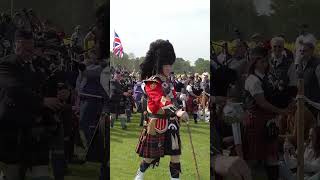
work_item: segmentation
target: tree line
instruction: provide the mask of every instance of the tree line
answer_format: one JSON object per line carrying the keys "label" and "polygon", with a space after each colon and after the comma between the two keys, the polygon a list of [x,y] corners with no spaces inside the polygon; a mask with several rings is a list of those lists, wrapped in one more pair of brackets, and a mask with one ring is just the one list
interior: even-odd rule
{"label": "tree line", "polygon": [[[176,60],[173,66],[173,70],[175,74],[194,73],[198,73],[209,72],[210,70],[210,61],[202,58],[198,58],[195,62],[193,67],[189,61],[182,58],[176,58]],[[111,61],[110,61],[112,66],[116,66],[120,65],[120,66],[124,67],[131,72],[135,71],[136,72],[140,71],[139,70],[139,65],[143,62],[145,57],[135,57],[133,53],[124,53],[123,57],[121,58],[116,57],[112,52],[110,52],[111,56]]]}
{"label": "tree line", "polygon": [[235,38],[234,31],[235,29],[239,29],[242,34],[243,38],[248,39],[253,33],[260,33],[269,39],[273,36],[283,34],[288,41],[294,41],[299,33],[299,26],[302,24],[308,24],[310,32],[314,33],[316,37],[320,37],[320,25],[317,21],[317,19],[320,15],[320,0],[271,0],[271,8],[273,13],[269,15],[259,15],[257,12],[252,0],[214,0],[211,4],[211,39],[215,41],[224,40],[231,40]]}
{"label": "tree line", "polygon": [[69,36],[73,32],[75,25],[82,25],[84,31],[87,31],[91,25],[95,24],[95,10],[106,1],[104,0],[57,0],[51,1],[47,0],[0,0],[0,12],[4,12],[10,14],[11,8],[11,1],[13,2],[13,11],[20,10],[24,8],[28,9],[32,8],[37,15],[42,19],[50,20],[51,22],[59,28],[64,30]]}

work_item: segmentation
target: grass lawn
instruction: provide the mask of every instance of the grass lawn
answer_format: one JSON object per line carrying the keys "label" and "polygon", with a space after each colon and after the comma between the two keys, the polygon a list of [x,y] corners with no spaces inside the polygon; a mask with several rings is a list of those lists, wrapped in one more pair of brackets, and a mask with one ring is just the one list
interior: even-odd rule
{"label": "grass lawn", "polygon": [[[77,164],[70,164],[68,165],[70,173],[69,174],[65,176],[65,180],[99,180],[100,174],[100,163],[87,162],[81,165]],[[26,177],[27,180],[31,180],[32,179],[31,176],[30,171],[27,171]],[[0,162],[0,175],[2,170],[5,166],[4,164]],[[53,180],[53,176],[51,167],[49,167],[51,174]],[[1,180],[3,180],[1,176],[0,179]]]}
{"label": "grass lawn", "polygon": [[[70,168],[71,173],[66,176],[65,175],[65,180],[99,180],[100,172],[100,164],[98,163],[86,163],[82,165],[69,165],[69,170]],[[27,172],[27,180],[31,180],[30,173],[31,172]],[[0,170],[2,169],[4,165],[0,163]],[[4,180],[1,178],[0,176],[0,180]]]}
{"label": "grass lawn", "polygon": [[[135,152],[135,148],[138,142],[138,139],[142,128],[139,125],[140,118],[139,114],[134,114],[130,123],[128,123],[128,130],[122,130],[119,121],[115,121],[115,126],[110,131],[110,142],[111,140],[110,148],[111,180],[133,180],[141,160],[141,158]],[[191,130],[193,143],[196,153],[200,176],[200,180],[210,180],[210,137],[209,124],[204,122],[200,122],[194,125],[193,121],[190,121]],[[186,124],[182,123],[180,130],[182,143],[182,154],[181,158],[182,172],[180,179],[185,180],[196,180],[196,172],[188,133]],[[147,170],[145,176],[145,180],[166,180],[170,179],[169,164],[169,157],[161,159],[159,167]]]}
{"label": "grass lawn", "polygon": [[98,180],[100,175],[100,164],[98,163],[86,163],[83,165],[69,165],[70,171],[71,169],[71,174],[65,177],[65,180]]}

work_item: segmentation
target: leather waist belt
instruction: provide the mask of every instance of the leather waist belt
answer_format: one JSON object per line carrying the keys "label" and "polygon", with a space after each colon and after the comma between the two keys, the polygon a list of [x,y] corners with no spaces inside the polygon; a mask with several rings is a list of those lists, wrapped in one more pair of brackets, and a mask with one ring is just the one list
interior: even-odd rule
{"label": "leather waist belt", "polygon": [[148,118],[157,118],[162,119],[166,119],[170,118],[168,117],[167,116],[163,114],[164,115],[160,114],[154,114],[148,113]]}

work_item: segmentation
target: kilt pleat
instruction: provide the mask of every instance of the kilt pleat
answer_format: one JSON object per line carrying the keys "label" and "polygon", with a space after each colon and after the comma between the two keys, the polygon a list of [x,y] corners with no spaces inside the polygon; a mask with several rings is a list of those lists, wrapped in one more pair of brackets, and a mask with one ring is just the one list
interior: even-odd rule
{"label": "kilt pleat", "polygon": [[143,130],[140,136],[138,145],[137,146],[136,151],[139,155],[140,156],[146,158],[155,158],[162,157],[165,155],[164,152],[164,147],[165,135],[164,133],[160,134],[152,135],[146,133],[146,129],[143,129]]}
{"label": "kilt pleat", "polygon": [[[156,133],[156,135],[152,135],[147,133],[147,127],[144,127],[140,135],[139,140],[139,141],[136,148],[136,152],[140,157],[147,158],[156,158],[163,157],[166,155],[181,155],[181,142],[179,132],[179,128],[174,130],[169,129],[165,132],[160,134],[161,133]],[[171,148],[172,144],[172,140],[171,136],[177,137],[177,139],[179,148],[177,149],[172,150]]]}

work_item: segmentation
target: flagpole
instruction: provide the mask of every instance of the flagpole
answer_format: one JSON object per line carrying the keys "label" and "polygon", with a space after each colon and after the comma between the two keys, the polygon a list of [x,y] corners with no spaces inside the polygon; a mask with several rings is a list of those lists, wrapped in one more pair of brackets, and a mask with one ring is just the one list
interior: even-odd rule
{"label": "flagpole", "polygon": [[114,57],[113,59],[113,63],[112,61],[113,67],[115,67],[114,62]]}
{"label": "flagpole", "polygon": [[[115,67],[114,64],[114,49],[113,51],[113,55],[112,62],[112,66]],[[112,39],[115,39],[115,30],[114,28],[114,32],[113,35],[114,33],[114,38]],[[114,41],[113,43],[113,48],[114,46]]]}
{"label": "flagpole", "polygon": [[[121,59],[123,55],[123,49],[120,38],[119,37],[115,30],[114,28],[114,35],[113,50],[113,56],[117,56],[113,58],[119,59],[117,58]],[[116,48],[118,48],[116,53],[115,55],[114,49],[115,51],[116,38],[119,39],[119,42],[116,43],[119,43],[119,47]],[[113,65],[114,67],[114,62],[112,63]]]}

